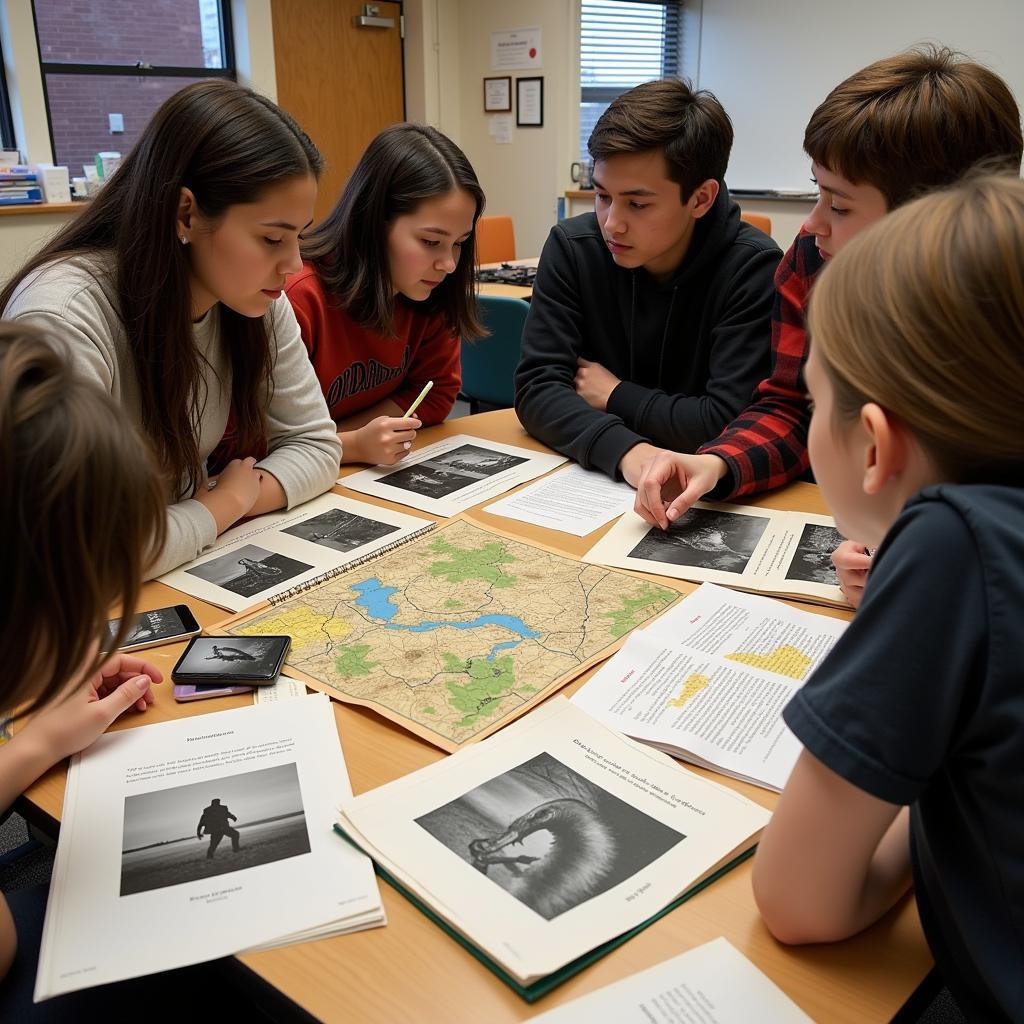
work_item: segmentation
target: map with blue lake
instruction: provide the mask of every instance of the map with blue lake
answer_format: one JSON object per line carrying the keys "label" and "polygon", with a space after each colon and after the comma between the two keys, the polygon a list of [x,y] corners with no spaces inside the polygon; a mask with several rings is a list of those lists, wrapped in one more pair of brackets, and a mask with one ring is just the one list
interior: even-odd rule
{"label": "map with blue lake", "polygon": [[630,630],[643,625],[681,597],[675,589],[609,569],[580,562],[458,519],[302,593],[295,594],[227,631],[241,635],[289,634],[293,639],[287,665],[306,681],[342,701],[368,706],[448,751],[487,735],[613,652]]}

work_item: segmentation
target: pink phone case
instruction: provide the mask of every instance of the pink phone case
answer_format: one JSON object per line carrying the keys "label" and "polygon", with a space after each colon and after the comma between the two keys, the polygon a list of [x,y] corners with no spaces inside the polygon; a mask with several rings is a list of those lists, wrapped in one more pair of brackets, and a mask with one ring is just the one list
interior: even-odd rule
{"label": "pink phone case", "polygon": [[188,701],[220,697],[253,692],[254,686],[234,684],[225,686],[212,686],[188,684],[175,684],[173,690],[174,699],[178,701]]}

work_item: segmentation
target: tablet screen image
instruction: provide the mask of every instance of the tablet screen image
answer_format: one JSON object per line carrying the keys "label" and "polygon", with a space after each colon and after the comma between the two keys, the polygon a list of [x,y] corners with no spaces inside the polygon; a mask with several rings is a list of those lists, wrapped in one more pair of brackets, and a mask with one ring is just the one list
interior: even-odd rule
{"label": "tablet screen image", "polygon": [[292,639],[289,636],[230,637],[198,637],[193,639],[172,671],[172,679],[176,682],[216,683],[230,681],[256,685],[273,682],[279,674]]}

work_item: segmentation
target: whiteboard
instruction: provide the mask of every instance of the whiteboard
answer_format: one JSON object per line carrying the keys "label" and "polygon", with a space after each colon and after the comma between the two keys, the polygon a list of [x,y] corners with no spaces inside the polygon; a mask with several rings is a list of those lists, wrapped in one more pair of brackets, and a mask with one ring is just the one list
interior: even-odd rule
{"label": "whiteboard", "polygon": [[739,0],[703,0],[696,81],[716,94],[733,120],[735,140],[726,180],[731,189],[808,190],[811,165],[802,148],[804,128],[815,108],[840,81],[871,62],[926,41],[944,44],[991,68],[1006,81],[1020,104],[1024,99],[1024,0]]}

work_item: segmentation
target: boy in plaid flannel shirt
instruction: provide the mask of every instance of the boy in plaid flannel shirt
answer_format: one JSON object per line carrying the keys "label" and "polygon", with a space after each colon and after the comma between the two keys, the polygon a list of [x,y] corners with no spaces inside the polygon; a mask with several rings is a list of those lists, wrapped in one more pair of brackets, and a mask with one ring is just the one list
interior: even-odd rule
{"label": "boy in plaid flannel shirt", "polygon": [[[828,259],[855,235],[894,208],[928,190],[951,184],[980,160],[989,168],[1019,174],[1022,148],[1020,114],[1011,92],[996,74],[945,48],[925,47],[884,59],[859,71],[837,86],[811,116],[803,140],[821,195],[777,272],[772,324],[770,376],[756,387],[751,404],[718,436],[690,454],[662,451],[644,464],[637,489],[636,510],[647,521],[665,528],[704,494],[721,501],[778,487],[808,472],[807,438],[810,410],[801,374],[809,349],[804,317],[811,286]],[[844,592],[854,605],[858,604],[871,558],[863,546],[847,540],[834,555]]]}

